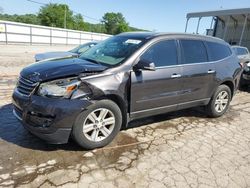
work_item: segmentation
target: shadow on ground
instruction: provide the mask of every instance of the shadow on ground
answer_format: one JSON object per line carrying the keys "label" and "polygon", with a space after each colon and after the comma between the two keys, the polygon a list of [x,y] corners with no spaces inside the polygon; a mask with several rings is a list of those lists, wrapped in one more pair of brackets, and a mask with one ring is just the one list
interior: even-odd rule
{"label": "shadow on ground", "polygon": [[25,129],[23,128],[22,124],[18,121],[14,115],[13,116],[12,110],[13,108],[11,103],[0,108],[0,123],[1,121],[0,128],[0,139],[17,145],[26,148],[38,150],[48,151],[59,150],[57,149],[70,150],[75,151],[82,150],[78,145],[72,142],[67,143],[69,144],[61,145],[54,145],[48,144],[42,140],[34,136]]}
{"label": "shadow on ground", "polygon": [[245,87],[240,87],[240,89],[238,90],[250,93],[250,86],[243,86]]}
{"label": "shadow on ground", "polygon": [[[0,139],[13,144],[18,145],[18,146],[35,150],[48,151],[60,150],[79,151],[83,150],[71,139],[68,144],[58,145],[47,144],[46,142],[34,136],[27,131],[16,118],[12,113],[13,106],[9,104],[0,108]],[[190,119],[193,117],[199,117],[206,118],[205,114],[202,108],[196,108],[194,109],[184,110],[157,116],[136,120],[128,124],[128,129],[142,126],[154,123],[157,123],[173,119],[180,117],[190,117]],[[123,135],[122,137],[121,132],[118,137],[120,137],[114,141],[113,145],[127,143],[127,141],[122,139]]]}

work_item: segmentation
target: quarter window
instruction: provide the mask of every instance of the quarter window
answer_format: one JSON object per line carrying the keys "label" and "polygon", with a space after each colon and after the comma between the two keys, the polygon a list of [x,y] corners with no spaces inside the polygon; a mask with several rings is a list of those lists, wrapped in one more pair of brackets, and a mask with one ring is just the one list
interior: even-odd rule
{"label": "quarter window", "polygon": [[157,43],[152,46],[142,55],[140,59],[142,59],[150,61],[154,63],[156,67],[168,66],[173,65],[177,65],[178,60],[177,55],[176,41],[174,40],[164,40],[166,41],[161,41]]}
{"label": "quarter window", "polygon": [[237,55],[247,55],[248,53],[247,49],[243,48],[237,48]]}
{"label": "quarter window", "polygon": [[206,42],[207,44],[210,56],[210,61],[217,61],[225,58],[230,56],[232,53],[229,47],[225,45],[219,43],[211,42]]}
{"label": "quarter window", "polygon": [[182,58],[183,56],[181,63],[184,64],[190,64],[197,63],[206,62],[208,61],[207,52],[205,46],[203,42],[198,40],[180,40],[181,47],[182,51]]}

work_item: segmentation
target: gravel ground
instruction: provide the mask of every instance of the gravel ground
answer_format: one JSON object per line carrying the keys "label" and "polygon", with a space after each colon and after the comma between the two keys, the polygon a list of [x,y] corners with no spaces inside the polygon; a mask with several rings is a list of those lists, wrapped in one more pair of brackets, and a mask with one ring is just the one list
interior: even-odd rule
{"label": "gravel ground", "polygon": [[[250,187],[250,89],[239,91],[233,100],[227,114],[221,118],[211,119],[205,116],[201,107],[152,117],[135,121],[129,124],[129,129],[120,132],[116,139],[107,147],[91,151],[85,151],[80,148],[72,141],[64,145],[49,145],[27,132],[12,115],[11,94],[15,84],[18,73],[23,66],[33,62],[33,56],[36,51],[58,50],[59,47],[21,46],[0,46],[5,49],[0,52],[1,67],[6,69],[1,68],[0,83],[0,187],[85,187],[174,187],[210,187],[243,188]],[[60,49],[66,49],[70,47],[60,47]]]}

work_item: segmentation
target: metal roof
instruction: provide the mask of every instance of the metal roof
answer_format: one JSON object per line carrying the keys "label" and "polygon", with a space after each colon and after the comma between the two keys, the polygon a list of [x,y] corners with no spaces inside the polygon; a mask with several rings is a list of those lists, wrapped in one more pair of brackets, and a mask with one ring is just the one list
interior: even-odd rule
{"label": "metal roof", "polygon": [[222,10],[212,11],[200,12],[188,13],[186,17],[189,19],[189,18],[200,17],[206,17],[217,16],[221,16],[238,15],[243,15],[250,14],[250,8],[243,8],[241,9],[234,9]]}

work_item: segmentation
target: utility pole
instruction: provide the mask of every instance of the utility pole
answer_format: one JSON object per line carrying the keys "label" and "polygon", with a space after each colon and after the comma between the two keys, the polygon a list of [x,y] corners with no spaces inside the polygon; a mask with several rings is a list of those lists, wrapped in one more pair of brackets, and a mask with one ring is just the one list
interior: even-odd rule
{"label": "utility pole", "polygon": [[66,5],[64,5],[65,9],[64,14],[64,27],[66,30]]}
{"label": "utility pole", "polygon": [[4,12],[2,7],[0,5],[0,13],[3,13]]}

